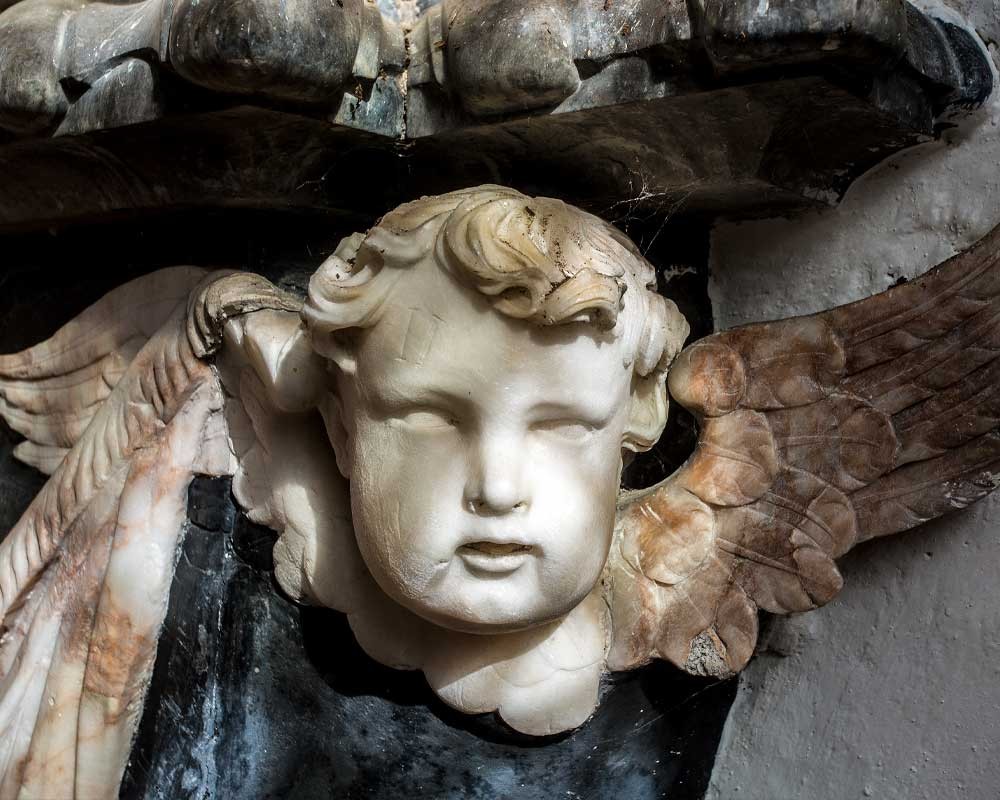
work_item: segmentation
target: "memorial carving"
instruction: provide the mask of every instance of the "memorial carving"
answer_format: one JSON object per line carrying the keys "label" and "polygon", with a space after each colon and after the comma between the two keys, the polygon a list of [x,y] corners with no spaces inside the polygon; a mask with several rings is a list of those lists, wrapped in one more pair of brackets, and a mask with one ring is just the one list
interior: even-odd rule
{"label": "memorial carving", "polygon": [[[363,650],[383,665],[420,671],[443,701],[465,713],[495,712],[514,730],[539,737],[583,726],[598,704],[602,676],[662,659],[692,674],[725,677],[742,670],[755,651],[759,610],[780,614],[808,611],[831,601],[842,587],[836,560],[859,542],[903,531],[979,499],[998,487],[1000,232],[920,278],[871,298],[808,317],[745,326],[683,345],[690,329],[673,302],[654,291],[654,270],[631,240],[607,222],[563,202],[494,185],[417,199],[388,213],[368,232],[347,237],[314,274],[304,299],[248,272],[171,267],[125,283],[35,347],[0,358],[0,415],[25,438],[15,454],[51,477],[0,548],[0,797],[105,797],[117,792],[143,704],[186,518],[188,486],[195,475],[233,475],[233,495],[250,518],[277,531],[273,574],[293,600],[344,612]],[[648,490],[620,491],[623,464],[658,441],[667,419],[668,393],[699,419],[699,443],[681,469]]]}
{"label": "memorial carving", "polygon": [[[975,1],[870,0],[0,0],[0,356],[0,799],[234,797],[703,797],[726,720],[738,721],[753,679],[733,681],[755,653],[784,648],[767,615],[805,612],[831,601],[842,587],[837,561],[858,543],[914,527],[985,496],[998,486],[998,232],[921,278],[841,309],[711,334],[725,309],[727,222],[829,209],[873,165],[935,137],[970,153],[964,117],[993,95],[995,69]],[[955,232],[987,229],[955,211]],[[890,256],[858,253],[859,273]]]}

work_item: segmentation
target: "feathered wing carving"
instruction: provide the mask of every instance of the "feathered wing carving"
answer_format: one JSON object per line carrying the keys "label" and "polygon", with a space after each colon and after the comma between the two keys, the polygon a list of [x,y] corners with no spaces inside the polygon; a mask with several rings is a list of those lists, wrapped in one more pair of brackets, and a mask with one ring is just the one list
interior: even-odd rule
{"label": "feathered wing carving", "polygon": [[37,347],[0,359],[0,415],[27,438],[16,454],[52,475],[0,548],[0,797],[106,797],[116,795],[155,656],[158,632],[164,616],[180,537],[186,520],[187,487],[194,474],[230,474],[235,468],[223,418],[224,394],[217,371],[204,360],[222,345],[224,335],[235,336],[230,361],[243,360],[258,370],[262,387],[278,374],[266,350],[284,346],[279,340],[260,345],[226,322],[252,311],[273,314],[272,323],[292,336],[298,328],[298,303],[255,275],[178,268],[163,270],[119,287]]}
{"label": "feathered wing carving", "polygon": [[781,614],[811,610],[833,599],[843,584],[834,561],[861,541],[900,532],[982,498],[1000,483],[1000,235],[999,228],[970,250],[915,280],[868,299],[816,315],[738,328],[702,339],[683,351],[668,377],[672,395],[699,418],[700,438],[694,454],[678,472],[652,490],[624,499],[610,565],[615,631],[610,667],[623,670],[660,656],[693,673],[724,676],[744,668],[757,640],[758,609]]}
{"label": "feathered wing carving", "polygon": [[193,474],[232,474],[234,495],[251,519],[280,533],[274,552],[275,578],[292,599],[345,611],[359,642],[376,659],[400,668],[421,669],[442,700],[468,713],[497,711],[517,730],[545,735],[580,725],[596,706],[605,653],[606,611],[599,588],[568,617],[525,632],[496,637],[460,634],[433,626],[387,599],[367,571],[354,538],[347,482],[339,473],[324,425],[339,418],[330,370],[310,345],[299,314],[300,303],[256,276],[177,268],[146,276],[111,293],[40,346],[0,360],[0,413],[27,437],[17,454],[52,473],[49,481],[0,548],[0,796],[91,797],[113,796],[121,779],[152,666],[186,516],[186,491]]}
{"label": "feathered wing carving", "polygon": [[185,305],[192,289],[205,275],[202,269],[178,267],[164,270],[120,287],[61,328],[53,337],[20,353],[0,357],[0,413],[12,428],[27,438],[14,450],[18,458],[50,475],[81,435],[139,351],[178,308]]}

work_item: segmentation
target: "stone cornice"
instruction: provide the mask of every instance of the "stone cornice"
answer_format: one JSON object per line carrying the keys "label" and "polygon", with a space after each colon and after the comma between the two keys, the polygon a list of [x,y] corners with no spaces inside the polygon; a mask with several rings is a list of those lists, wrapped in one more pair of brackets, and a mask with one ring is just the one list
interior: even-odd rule
{"label": "stone cornice", "polygon": [[[356,0],[240,0],[145,0],[111,3],[80,0],[21,0],[0,13],[0,140],[87,134],[148,122],[174,131],[179,121],[241,108],[249,115],[278,113],[302,122],[311,137],[323,126],[344,132],[339,140],[369,147],[370,137],[407,148],[410,172],[447,154],[478,172],[470,178],[518,183],[517,171],[537,163],[569,172],[585,160],[591,175],[576,192],[571,174],[565,189],[583,204],[656,196],[685,199],[685,209],[739,214],[836,201],[856,176],[892,153],[932,136],[941,117],[978,106],[991,94],[993,82],[987,55],[972,32],[932,17],[903,0],[802,0],[790,4],[739,0],[444,0],[438,4]],[[428,170],[443,179],[426,190],[444,189],[462,183],[447,168]],[[206,118],[179,127],[192,133],[213,123]]]}

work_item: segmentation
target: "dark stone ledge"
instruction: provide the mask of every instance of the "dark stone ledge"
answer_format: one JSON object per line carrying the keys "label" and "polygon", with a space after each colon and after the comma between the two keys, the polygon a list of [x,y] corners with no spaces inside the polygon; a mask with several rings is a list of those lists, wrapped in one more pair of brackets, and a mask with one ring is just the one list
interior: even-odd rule
{"label": "dark stone ledge", "polygon": [[[993,89],[988,57],[973,33],[925,15],[903,0],[544,0],[445,0],[438,4],[372,4],[363,0],[304,0],[283,16],[275,0],[146,0],[82,5],[59,0],[21,0],[0,15],[0,162],[7,178],[0,190],[0,225],[9,230],[169,208],[242,205],[337,213],[362,212],[419,194],[487,180],[560,195],[598,211],[624,206],[682,213],[755,215],[835,202],[858,175],[889,155],[933,136],[953,115],[981,104]],[[419,20],[401,12],[420,10]]]}

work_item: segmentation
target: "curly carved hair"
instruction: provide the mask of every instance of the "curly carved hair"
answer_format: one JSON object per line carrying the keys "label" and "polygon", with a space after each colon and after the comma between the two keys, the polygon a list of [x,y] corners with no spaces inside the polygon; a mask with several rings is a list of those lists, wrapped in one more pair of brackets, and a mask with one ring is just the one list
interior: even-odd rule
{"label": "curly carved hair", "polygon": [[667,402],[663,376],[689,333],[688,325],[673,303],[655,292],[655,270],[623,233],[599,218],[554,198],[533,198],[504,186],[481,186],[408,202],[385,215],[367,234],[354,234],[344,240],[310,280],[308,299],[302,313],[316,351],[331,358],[350,344],[339,332],[374,327],[396,282],[406,271],[426,261],[429,256],[461,284],[483,294],[500,314],[542,326],[585,323],[626,338],[633,357],[633,397],[640,400],[641,423],[625,443],[632,450],[646,450],[658,439],[666,420]]}

